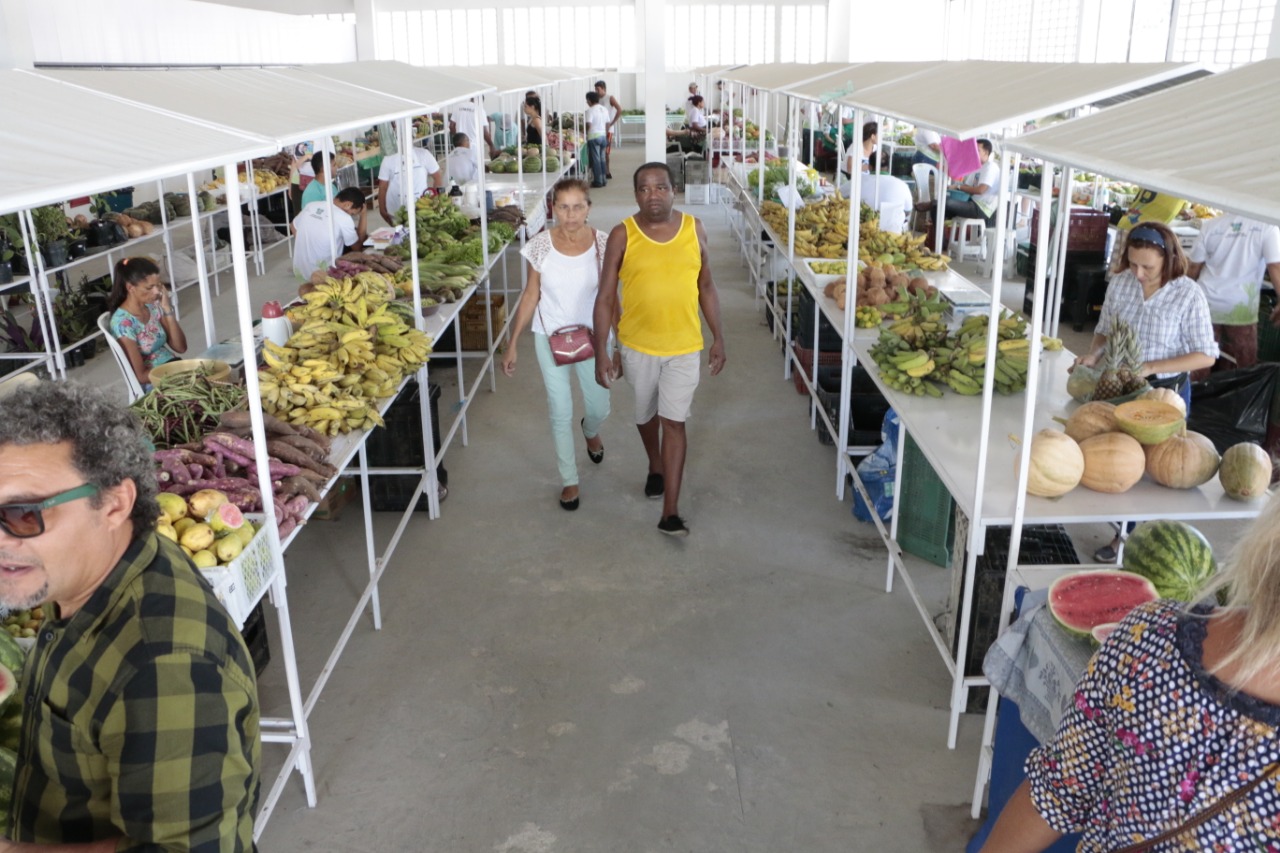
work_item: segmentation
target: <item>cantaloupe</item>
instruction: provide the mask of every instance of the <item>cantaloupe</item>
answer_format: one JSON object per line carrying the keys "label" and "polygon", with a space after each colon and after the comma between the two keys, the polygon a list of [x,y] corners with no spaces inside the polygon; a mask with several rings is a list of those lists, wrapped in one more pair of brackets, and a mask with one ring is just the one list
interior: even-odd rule
{"label": "cantaloupe", "polygon": [[1168,388],[1155,388],[1139,396],[1137,400],[1145,400],[1166,403],[1178,409],[1185,419],[1187,412],[1185,401],[1180,394],[1173,390]]}
{"label": "cantaloupe", "polygon": [[1135,438],[1120,432],[1098,434],[1079,443],[1085,460],[1085,467],[1080,483],[1091,490],[1107,493],[1122,493],[1133,487],[1141,478],[1145,470],[1146,461],[1142,446]]}
{"label": "cantaloupe", "polygon": [[1189,431],[1182,435],[1176,435],[1157,445],[1146,448],[1146,472],[1155,482],[1170,488],[1187,489],[1194,488],[1210,480],[1218,470],[1220,457],[1211,441],[1199,433]]}
{"label": "cantaloupe", "polygon": [[1182,412],[1170,404],[1151,400],[1134,400],[1117,405],[1114,413],[1117,425],[1125,433],[1132,436],[1144,445],[1157,445],[1185,428],[1185,418]]}
{"label": "cantaloupe", "polygon": [[1078,442],[1102,433],[1117,431],[1118,427],[1115,416],[1116,405],[1104,401],[1088,402],[1080,407],[1065,421],[1065,433]]}
{"label": "cantaloupe", "polygon": [[[1054,429],[1044,429],[1036,433],[1031,442],[1027,490],[1028,494],[1043,497],[1058,497],[1074,489],[1079,483],[1084,471],[1084,457],[1079,445],[1064,433]],[[1020,455],[1015,457],[1015,463],[1020,462]]]}
{"label": "cantaloupe", "polygon": [[1255,499],[1265,494],[1271,480],[1273,468],[1272,460],[1265,450],[1255,444],[1244,442],[1235,445],[1228,449],[1222,458],[1218,473],[1220,482],[1227,495],[1237,500],[1246,501]]}

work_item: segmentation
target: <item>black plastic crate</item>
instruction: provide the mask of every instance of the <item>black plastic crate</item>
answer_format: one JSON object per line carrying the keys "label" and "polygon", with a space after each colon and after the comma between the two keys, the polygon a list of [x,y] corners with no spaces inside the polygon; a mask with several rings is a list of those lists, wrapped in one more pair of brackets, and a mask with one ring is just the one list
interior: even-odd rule
{"label": "black plastic crate", "polygon": [[[367,461],[370,467],[420,467],[426,464],[422,446],[422,425],[420,407],[420,389],[416,381],[411,381],[384,415],[385,426],[372,432],[366,442]],[[370,504],[373,511],[404,511],[421,477],[414,474],[398,475],[371,475],[369,479]],[[439,400],[441,395],[441,387],[431,382],[430,387],[430,412],[435,452],[440,450]],[[449,475],[442,464],[436,472],[440,483],[447,485]],[[426,495],[420,495],[415,511],[428,511],[428,500]]]}
{"label": "black plastic crate", "polygon": [[[864,367],[855,364],[851,378],[850,428],[848,434],[849,446],[862,447],[875,447],[881,445],[881,429],[884,417],[891,407]],[[817,395],[820,403],[828,413],[833,424],[839,424],[841,377],[841,367],[819,365],[817,380]],[[834,438],[828,434],[824,423],[819,419],[818,426],[819,441],[825,444],[834,444]]]}
{"label": "black plastic crate", "polygon": [[807,289],[801,288],[793,299],[793,305],[798,303],[799,321],[798,327],[794,327],[799,345],[807,349],[815,349],[813,345],[813,332],[815,311],[818,315],[818,343],[817,350],[821,352],[836,352],[841,349],[842,341],[840,330],[835,329],[821,312]]}
{"label": "black plastic crate", "polygon": [[[998,634],[1010,540],[1010,528],[988,528],[985,551],[978,559],[975,569],[975,587],[966,661],[966,675],[981,675],[982,661]],[[1061,525],[1024,526],[1018,561],[1020,565],[1074,565],[1081,561],[1070,538]]]}
{"label": "black plastic crate", "polygon": [[[802,287],[797,283],[793,285],[797,291],[797,295],[793,295],[791,303],[791,330],[796,330],[799,325],[798,292]],[[776,322],[773,310],[766,304],[764,310],[767,326],[772,334]],[[788,295],[784,292],[776,296],[778,310],[785,316]],[[766,303],[774,303],[775,298],[775,284],[771,282],[766,285]]]}
{"label": "black plastic crate", "polygon": [[255,669],[256,676],[261,676],[270,660],[270,652],[267,627],[263,607],[264,603],[260,600],[246,618],[241,630],[241,635],[245,642]]}

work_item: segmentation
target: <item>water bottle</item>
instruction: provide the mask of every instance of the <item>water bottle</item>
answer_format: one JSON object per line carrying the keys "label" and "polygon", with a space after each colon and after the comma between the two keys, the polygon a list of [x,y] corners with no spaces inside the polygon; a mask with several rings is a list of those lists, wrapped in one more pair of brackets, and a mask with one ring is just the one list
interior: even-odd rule
{"label": "water bottle", "polygon": [[264,341],[269,340],[281,347],[285,347],[293,332],[291,324],[278,301],[273,300],[265,303],[262,309],[261,327]]}

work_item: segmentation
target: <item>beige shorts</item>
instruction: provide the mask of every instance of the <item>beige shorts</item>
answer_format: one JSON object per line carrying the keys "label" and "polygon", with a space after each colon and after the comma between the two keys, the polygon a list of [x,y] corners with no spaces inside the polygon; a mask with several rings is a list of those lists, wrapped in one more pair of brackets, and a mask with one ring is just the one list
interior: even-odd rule
{"label": "beige shorts", "polygon": [[700,380],[700,351],[677,356],[663,357],[641,353],[624,346],[619,346],[622,356],[624,376],[635,392],[636,402],[636,424],[648,423],[656,414],[670,421],[685,422],[690,415],[694,392]]}

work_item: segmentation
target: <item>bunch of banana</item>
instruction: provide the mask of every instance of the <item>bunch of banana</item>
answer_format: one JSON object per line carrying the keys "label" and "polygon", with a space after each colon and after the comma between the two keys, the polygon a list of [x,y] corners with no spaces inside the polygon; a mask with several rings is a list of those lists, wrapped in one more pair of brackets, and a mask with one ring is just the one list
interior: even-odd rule
{"label": "bunch of banana", "polygon": [[255,169],[253,172],[253,181],[256,189],[259,194],[268,193],[288,183],[288,178],[282,178],[274,172],[264,169]]}
{"label": "bunch of banana", "polygon": [[1064,347],[1064,342],[1060,338],[1041,335],[1041,340],[1042,348],[1046,351],[1061,351]]}
{"label": "bunch of banana", "polygon": [[943,396],[942,390],[936,383],[920,377],[912,376],[908,373],[898,368],[881,368],[880,376],[887,386],[900,392],[920,396],[928,395],[932,397],[939,398]]}
{"label": "bunch of banana", "polygon": [[998,345],[995,372],[995,386],[997,391],[1004,394],[1012,394],[1022,391],[1026,385],[1030,341],[1024,337],[1001,340]]}
{"label": "bunch of banana", "polygon": [[859,259],[867,263],[891,263],[904,268],[916,268],[926,270],[939,270],[948,268],[949,256],[931,253],[923,244],[927,238],[926,234],[884,232],[878,229],[876,222],[868,220],[861,223],[859,241]]}
{"label": "bunch of banana", "polygon": [[304,297],[305,303],[290,316],[300,325],[284,347],[265,341],[262,357],[266,365],[258,370],[264,410],[291,422],[305,424],[330,435],[381,425],[377,401],[395,394],[406,373],[426,362],[430,352],[430,338],[410,326],[404,310],[387,301],[388,282],[381,273],[366,272],[341,280],[329,279]]}
{"label": "bunch of banana", "polygon": [[809,261],[809,265],[815,274],[829,275],[846,275],[848,270],[848,265],[846,261]]}

